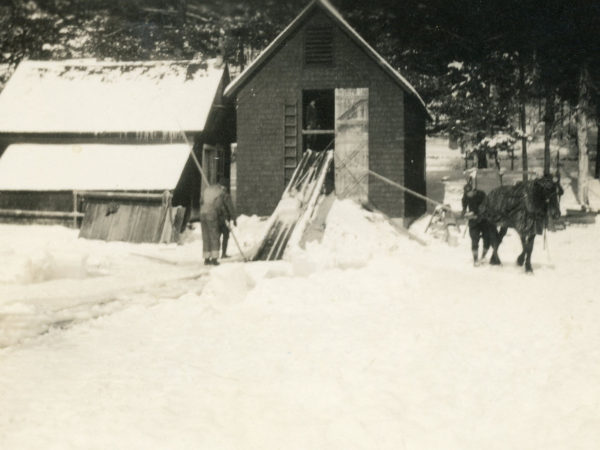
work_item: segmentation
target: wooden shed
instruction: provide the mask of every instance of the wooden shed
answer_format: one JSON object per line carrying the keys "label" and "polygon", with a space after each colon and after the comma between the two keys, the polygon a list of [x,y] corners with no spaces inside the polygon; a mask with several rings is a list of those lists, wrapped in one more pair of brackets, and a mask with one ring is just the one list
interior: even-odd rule
{"label": "wooden shed", "polygon": [[227,67],[215,60],[118,62],[86,60],[25,61],[20,64],[0,95],[0,220],[69,221],[82,216],[85,198],[98,198],[98,193],[105,193],[112,203],[117,198],[148,205],[141,194],[146,194],[160,206],[162,194],[167,191],[173,204],[185,207],[188,217],[200,200],[200,176],[190,153],[190,146],[212,180],[228,176],[229,148],[234,135],[234,109],[221,94],[230,80]]}
{"label": "wooden shed", "polygon": [[338,197],[349,197],[370,205],[393,217],[414,218],[425,212],[424,202],[407,194],[377,177],[373,173],[425,195],[425,123],[429,116],[422,98],[403,76],[393,68],[353,29],[330,3],[324,0],[313,0],[296,18],[225,90],[225,96],[236,99],[237,136],[236,171],[237,208],[240,213],[266,215],[272,212],[304,151],[334,149],[334,174],[330,175]]}

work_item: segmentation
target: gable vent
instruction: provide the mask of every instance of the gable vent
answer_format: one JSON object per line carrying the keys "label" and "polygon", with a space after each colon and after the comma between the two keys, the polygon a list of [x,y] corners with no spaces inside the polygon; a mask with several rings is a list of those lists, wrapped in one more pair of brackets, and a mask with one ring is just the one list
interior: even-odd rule
{"label": "gable vent", "polygon": [[306,29],[305,44],[305,65],[314,65],[333,64],[333,33],[331,27],[312,27]]}

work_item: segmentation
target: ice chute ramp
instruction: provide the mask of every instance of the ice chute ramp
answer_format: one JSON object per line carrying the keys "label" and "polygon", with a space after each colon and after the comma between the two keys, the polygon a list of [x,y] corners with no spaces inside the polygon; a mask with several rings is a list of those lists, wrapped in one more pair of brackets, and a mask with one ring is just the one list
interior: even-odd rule
{"label": "ice chute ramp", "polygon": [[282,258],[286,248],[299,242],[312,217],[321,196],[327,173],[333,161],[333,150],[318,152],[307,150],[295,171],[283,194],[281,199],[269,220],[266,233],[253,259],[254,261],[263,260],[278,260]]}

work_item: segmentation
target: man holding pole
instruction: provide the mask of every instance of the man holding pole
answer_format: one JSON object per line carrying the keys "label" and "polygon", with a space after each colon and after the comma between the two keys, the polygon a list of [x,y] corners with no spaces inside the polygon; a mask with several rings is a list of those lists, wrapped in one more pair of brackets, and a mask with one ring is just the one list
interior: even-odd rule
{"label": "man holding pole", "polygon": [[[200,204],[200,219],[202,232],[204,265],[219,265],[218,261],[220,246],[220,236],[223,224],[227,229],[228,221],[234,218],[233,206],[229,195],[225,187],[221,184],[217,184],[207,186],[202,193]],[[226,250],[226,239],[224,239],[224,254]]]}

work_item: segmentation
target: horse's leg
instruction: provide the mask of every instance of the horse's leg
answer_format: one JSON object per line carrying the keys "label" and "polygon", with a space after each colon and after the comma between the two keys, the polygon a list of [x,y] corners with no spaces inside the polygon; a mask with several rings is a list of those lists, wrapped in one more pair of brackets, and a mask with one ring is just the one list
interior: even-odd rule
{"label": "horse's leg", "polygon": [[481,231],[483,242],[483,247],[481,259],[484,260],[490,247],[490,241],[491,229],[490,231],[491,226],[484,222],[481,226]]}
{"label": "horse's leg", "polygon": [[531,234],[531,235],[527,237],[526,259],[525,264],[525,271],[530,273],[534,272],[533,271],[531,264],[531,257],[533,249],[535,237],[535,234]]}
{"label": "horse's leg", "polygon": [[517,264],[522,267],[525,260],[525,259],[527,251],[527,236],[523,234],[519,233],[519,234],[521,241],[522,247],[522,251],[519,255],[517,259]]}
{"label": "horse's leg", "polygon": [[503,239],[507,233],[508,227],[505,226],[501,226],[498,234],[498,238],[499,240],[498,245],[500,245],[501,244]]}
{"label": "horse's leg", "polygon": [[469,233],[471,240],[471,249],[473,257],[473,263],[476,267],[478,264],[478,258],[479,236],[479,231],[477,225],[469,225]]}
{"label": "horse's leg", "polygon": [[489,224],[488,228],[490,240],[491,245],[493,250],[492,255],[490,259],[490,265],[500,265],[501,263],[498,254],[498,248],[500,244],[500,237],[495,225]]}

